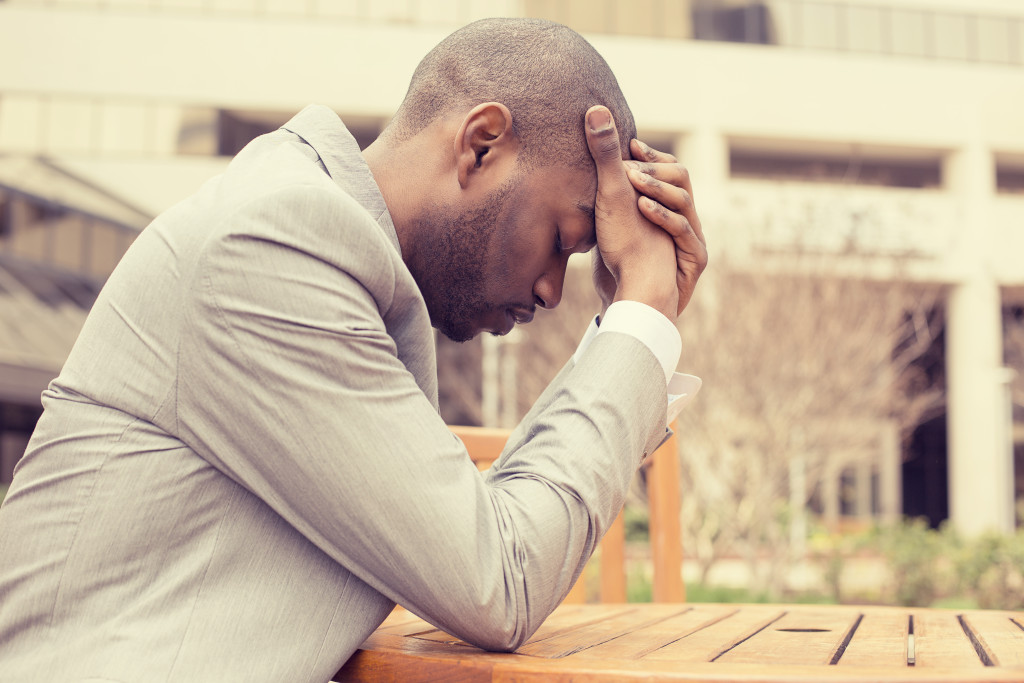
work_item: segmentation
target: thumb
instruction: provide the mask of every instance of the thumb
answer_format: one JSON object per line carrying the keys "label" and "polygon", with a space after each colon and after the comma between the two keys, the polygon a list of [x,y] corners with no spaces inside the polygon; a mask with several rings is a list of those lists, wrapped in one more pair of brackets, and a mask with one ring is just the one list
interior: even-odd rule
{"label": "thumb", "polygon": [[595,162],[597,170],[599,187],[609,182],[620,184],[624,186],[629,182],[626,176],[622,162],[622,155],[615,123],[609,110],[605,106],[597,105],[589,109],[586,115],[586,123],[585,128],[587,141],[590,152]]}

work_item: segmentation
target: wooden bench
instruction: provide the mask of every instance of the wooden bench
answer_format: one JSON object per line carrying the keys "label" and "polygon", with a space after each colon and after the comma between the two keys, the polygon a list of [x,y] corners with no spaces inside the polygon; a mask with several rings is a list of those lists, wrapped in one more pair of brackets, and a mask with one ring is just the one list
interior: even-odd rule
{"label": "wooden bench", "polygon": [[[680,522],[679,464],[677,438],[673,434],[645,463],[650,518],[649,522],[651,549],[654,573],[652,597],[654,602],[684,602],[685,588],[681,577],[682,553]],[[605,603],[626,603],[625,528],[621,512],[601,542],[600,561],[600,602]],[[499,457],[510,434],[506,429],[461,426],[450,426],[451,430],[462,440],[479,470],[485,470]],[[565,599],[565,603],[580,604],[587,600],[582,576]]]}

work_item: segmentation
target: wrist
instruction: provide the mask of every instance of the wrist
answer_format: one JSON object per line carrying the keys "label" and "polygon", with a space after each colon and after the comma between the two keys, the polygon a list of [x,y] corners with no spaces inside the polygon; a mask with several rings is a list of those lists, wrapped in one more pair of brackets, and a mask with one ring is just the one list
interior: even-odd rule
{"label": "wrist", "polygon": [[[678,292],[674,289],[665,292],[663,287],[647,287],[639,286],[631,287],[621,286],[617,291],[613,302],[622,301],[633,301],[642,303],[662,313],[669,321],[675,321],[678,302]],[[607,311],[606,306],[601,313]]]}

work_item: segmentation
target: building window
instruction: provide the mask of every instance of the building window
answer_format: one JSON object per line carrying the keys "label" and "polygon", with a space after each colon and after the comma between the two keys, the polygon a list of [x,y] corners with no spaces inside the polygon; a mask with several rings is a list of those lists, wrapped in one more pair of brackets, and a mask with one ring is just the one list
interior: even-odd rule
{"label": "building window", "polygon": [[696,0],[692,10],[694,35],[695,39],[758,44],[773,44],[777,42],[773,18],[769,7],[763,2],[756,0],[749,0],[745,2],[723,2],[719,0]]}
{"label": "building window", "polygon": [[[257,112],[220,110],[218,114],[217,153],[224,156],[233,156],[256,137],[276,130],[285,124],[296,112]],[[377,138],[381,130],[381,119],[374,117],[345,116],[344,122],[360,148],[364,149]]]}
{"label": "building window", "polygon": [[817,182],[911,188],[938,188],[941,184],[941,162],[937,159],[909,159],[863,156],[858,154],[826,153],[821,154],[739,149],[730,150],[730,172],[733,177],[805,182]]}
{"label": "building window", "polygon": [[996,175],[996,179],[997,193],[1016,194],[1024,195],[1024,166],[1012,167],[997,164]]}
{"label": "building window", "polygon": [[4,239],[10,236],[13,230],[12,204],[9,194],[0,190],[0,239]]}

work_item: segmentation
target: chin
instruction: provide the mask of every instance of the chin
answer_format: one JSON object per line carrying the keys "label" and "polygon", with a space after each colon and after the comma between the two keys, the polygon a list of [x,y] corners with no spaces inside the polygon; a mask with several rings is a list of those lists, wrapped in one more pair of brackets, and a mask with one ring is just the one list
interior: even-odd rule
{"label": "chin", "polygon": [[482,331],[467,324],[458,324],[447,321],[441,321],[433,325],[439,332],[452,341],[459,343],[464,343],[470,341]]}

